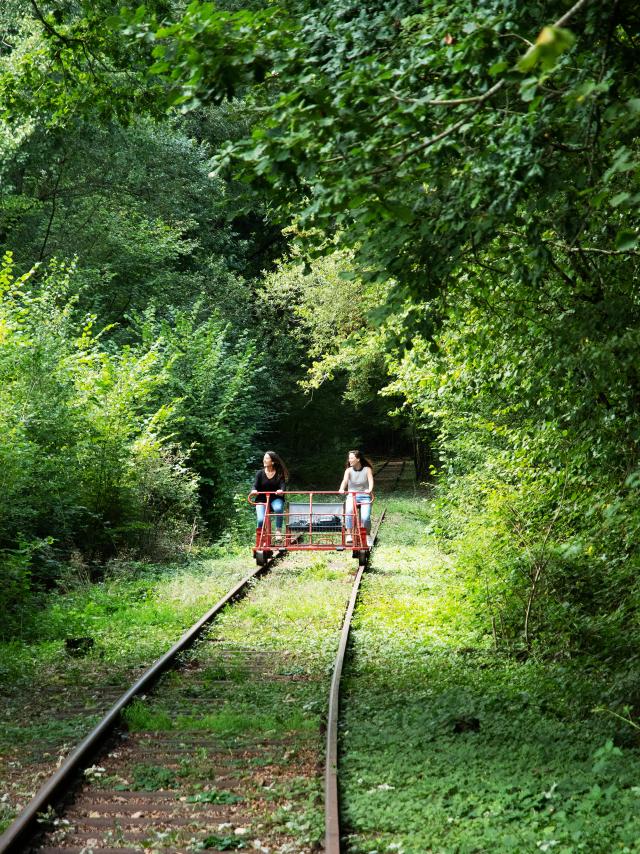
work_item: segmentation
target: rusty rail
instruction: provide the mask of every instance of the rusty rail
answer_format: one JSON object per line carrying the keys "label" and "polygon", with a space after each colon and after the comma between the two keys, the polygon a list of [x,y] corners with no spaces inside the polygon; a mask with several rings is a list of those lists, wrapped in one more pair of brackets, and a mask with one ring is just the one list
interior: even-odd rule
{"label": "rusty rail", "polygon": [[[327,727],[325,770],[325,854],[341,854],[340,807],[338,784],[338,727],[340,708],[340,683],[347,649],[352,617],[354,611],[362,577],[365,567],[360,565],[354,581],[350,599],[345,613],[338,650],[334,667],[330,691]],[[375,545],[378,533],[386,513],[386,507],[378,519],[372,538],[372,549]],[[405,463],[403,460],[392,489],[396,488],[404,469]]]}

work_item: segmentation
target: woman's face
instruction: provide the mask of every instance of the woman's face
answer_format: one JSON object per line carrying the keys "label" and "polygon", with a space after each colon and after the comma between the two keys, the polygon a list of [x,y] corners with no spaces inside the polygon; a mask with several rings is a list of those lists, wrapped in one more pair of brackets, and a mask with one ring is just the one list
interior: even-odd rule
{"label": "woman's face", "polygon": [[348,458],[349,464],[351,467],[355,467],[358,468],[360,464],[358,459],[357,458],[354,453],[349,453]]}
{"label": "woman's face", "polygon": [[265,454],[263,458],[263,466],[266,468],[273,468],[273,461],[270,455],[269,454]]}

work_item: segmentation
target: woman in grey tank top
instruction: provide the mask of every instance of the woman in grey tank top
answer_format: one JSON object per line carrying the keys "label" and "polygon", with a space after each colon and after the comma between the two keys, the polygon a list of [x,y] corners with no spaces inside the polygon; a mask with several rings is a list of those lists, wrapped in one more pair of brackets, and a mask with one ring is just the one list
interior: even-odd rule
{"label": "woman in grey tank top", "polygon": [[353,450],[348,453],[347,467],[339,489],[340,493],[348,492],[345,507],[345,523],[348,534],[345,541],[348,545],[353,541],[351,532],[353,528],[354,512],[353,501],[360,507],[361,524],[369,534],[370,528],[371,504],[374,484],[372,466],[359,450]]}

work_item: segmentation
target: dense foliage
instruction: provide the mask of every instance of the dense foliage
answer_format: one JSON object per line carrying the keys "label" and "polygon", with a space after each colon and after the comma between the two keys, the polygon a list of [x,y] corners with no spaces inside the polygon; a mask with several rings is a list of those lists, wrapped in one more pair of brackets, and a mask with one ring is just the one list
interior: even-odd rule
{"label": "dense foliage", "polygon": [[[120,326],[110,337],[121,345],[152,341],[166,323],[165,340],[193,342],[162,303],[171,302],[188,326],[198,312],[229,319],[234,352],[247,354],[230,373],[251,387],[252,335],[268,341],[268,368],[255,387],[270,391],[268,410],[276,425],[291,417],[308,437],[305,411],[329,438],[337,394],[344,390],[362,435],[371,435],[365,418],[387,421],[386,409],[402,412],[429,453],[421,461],[438,469],[439,532],[468,574],[468,587],[497,642],[530,652],[535,644],[567,653],[587,647],[618,656],[638,639],[637,505],[640,378],[637,373],[639,180],[638,14],[634,4],[559,3],[375,2],[285,0],[277,3],[192,3],[180,8],[157,4],[117,13],[109,4],[32,5],[36,11],[16,28],[2,74],[6,126],[14,129],[5,165],[8,187],[3,225],[24,271],[35,259],[78,254],[79,305]],[[171,395],[191,402],[192,423],[183,430],[216,514],[216,490],[207,467],[211,403],[198,369],[216,349],[212,342],[187,354],[172,374]],[[314,392],[308,409],[286,394],[288,370]],[[285,426],[283,443],[304,457],[304,440]],[[239,456],[251,456],[250,442],[227,433]],[[293,222],[294,245],[287,253],[279,228]],[[102,150],[108,169],[91,162],[94,145]],[[156,302],[156,314],[130,322]],[[254,278],[267,265],[272,270],[259,285]],[[108,73],[118,81],[110,92],[104,84]],[[204,301],[195,309],[194,280]],[[122,243],[124,251],[109,251],[110,240]],[[210,357],[222,371],[225,355]],[[132,97],[121,97],[125,78]]]}
{"label": "dense foliage", "polygon": [[[309,456],[309,435],[326,435],[326,469],[338,481],[345,448],[381,433],[376,411],[362,418],[360,402],[349,403],[346,417],[336,417],[346,379],[308,401],[296,383],[305,373],[306,340],[292,340],[287,315],[266,299],[260,276],[288,246],[280,224],[269,220],[267,196],[231,177],[211,177],[219,148],[250,133],[257,118],[241,101],[166,115],[166,88],[159,78],[151,82],[145,73],[151,63],[150,44],[131,45],[108,19],[115,11],[111,3],[41,4],[12,0],[0,9],[0,241],[5,252],[0,299],[1,454],[0,563],[6,582],[2,592],[3,634],[14,633],[36,593],[58,582],[69,559],[80,573],[101,576],[105,560],[115,555],[161,558],[178,554],[197,539],[216,539],[237,524],[245,536],[247,509],[238,497],[266,445],[283,450],[296,480],[319,482],[318,461]],[[168,14],[168,6],[156,4],[157,14]]]}
{"label": "dense foliage", "polygon": [[193,539],[203,516],[211,532],[220,531],[233,513],[232,487],[242,479],[255,428],[256,378],[262,367],[251,342],[232,339],[225,324],[214,315],[202,321],[191,315],[176,315],[174,326],[159,327],[152,317],[146,318],[137,343],[116,347],[94,328],[95,316],[80,321],[72,288],[74,271],[52,263],[37,287],[33,287],[34,275],[13,277],[11,255],[6,255],[0,277],[0,477],[3,510],[0,519],[0,552],[3,562],[2,606],[9,629],[16,606],[29,596],[31,576],[39,584],[53,582],[60,573],[60,562],[69,557],[92,564],[121,550],[165,557]]}
{"label": "dense foliage", "polygon": [[[386,311],[373,351],[386,354],[392,392],[401,396],[426,435],[435,433],[441,459],[442,532],[468,572],[469,586],[493,623],[496,640],[530,647],[535,639],[567,651],[586,646],[619,656],[638,640],[637,556],[638,378],[638,142],[637,9],[625,1],[608,8],[582,0],[573,5],[496,3],[281,4],[277,18],[271,5],[258,12],[221,13],[211,4],[191,4],[178,22],[160,27],[143,10],[127,19],[128,31],[142,41],[154,34],[155,74],[167,76],[173,100],[189,107],[249,88],[249,99],[261,120],[249,137],[229,144],[217,161],[269,185],[285,217],[294,211],[301,224],[338,234],[335,242],[310,238],[321,253],[352,246],[355,260],[341,264],[345,292],[355,266],[364,280],[384,283],[369,303]],[[311,382],[330,376],[337,359],[357,380],[368,364],[372,338],[344,328],[341,356],[326,333],[326,317],[318,312],[313,318],[323,356],[312,346]],[[228,49],[222,58],[216,46],[224,36]]]}

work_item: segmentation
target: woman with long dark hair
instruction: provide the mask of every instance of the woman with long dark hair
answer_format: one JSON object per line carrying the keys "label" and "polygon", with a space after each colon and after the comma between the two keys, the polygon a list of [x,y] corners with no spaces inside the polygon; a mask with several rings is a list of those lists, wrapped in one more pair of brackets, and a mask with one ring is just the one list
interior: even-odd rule
{"label": "woman with long dark hair", "polygon": [[354,497],[356,505],[360,507],[360,512],[362,525],[369,534],[370,530],[371,505],[374,482],[372,466],[359,449],[348,451],[347,464],[344,476],[339,488],[340,493],[348,492],[345,507],[345,525],[348,533],[345,541],[348,545],[353,542],[352,535],[354,512]]}
{"label": "woman with long dark hair", "polygon": [[255,500],[257,519],[257,529],[263,528],[267,507],[267,493],[276,493],[276,495],[270,495],[269,508],[270,512],[275,514],[276,529],[275,534],[275,540],[280,541],[282,537],[284,498],[280,497],[286,490],[286,485],[289,475],[286,465],[278,454],[274,451],[266,451],[263,457],[263,468],[256,473],[254,484],[250,494],[257,496]]}

